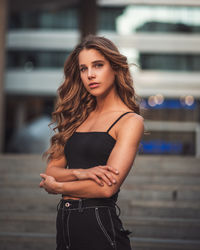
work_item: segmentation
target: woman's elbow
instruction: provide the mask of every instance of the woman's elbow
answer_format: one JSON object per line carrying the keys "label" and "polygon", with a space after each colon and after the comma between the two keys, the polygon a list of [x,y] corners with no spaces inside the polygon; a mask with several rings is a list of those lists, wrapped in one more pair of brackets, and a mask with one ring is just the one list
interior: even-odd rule
{"label": "woman's elbow", "polygon": [[50,172],[52,172],[50,168],[46,168],[45,173],[47,175],[51,175],[52,173]]}
{"label": "woman's elbow", "polygon": [[45,171],[45,174],[51,176],[52,176],[57,179],[57,177],[56,172],[54,167],[47,167]]}
{"label": "woman's elbow", "polygon": [[105,188],[103,194],[104,198],[109,198],[113,196],[117,191],[117,189],[112,187],[107,186],[109,187]]}

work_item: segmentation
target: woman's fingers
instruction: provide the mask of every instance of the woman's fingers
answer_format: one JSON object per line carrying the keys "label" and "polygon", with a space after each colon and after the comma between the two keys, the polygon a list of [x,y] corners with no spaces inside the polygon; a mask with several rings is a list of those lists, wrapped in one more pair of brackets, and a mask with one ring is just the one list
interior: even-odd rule
{"label": "woman's fingers", "polygon": [[111,180],[113,184],[116,184],[116,180],[113,175],[109,172],[106,172],[105,174],[109,179],[110,180]]}
{"label": "woman's fingers", "polygon": [[47,177],[47,175],[43,173],[41,173],[40,176],[44,179],[48,178]]}
{"label": "woman's fingers", "polygon": [[104,174],[103,175],[102,173],[101,178],[107,185],[111,186],[112,185],[112,181]]}
{"label": "woman's fingers", "polygon": [[94,180],[96,182],[98,183],[96,184],[100,184],[98,185],[103,186],[104,185],[102,181],[94,174],[90,174],[90,178]]}
{"label": "woman's fingers", "polygon": [[115,168],[114,168],[111,166],[106,165],[109,171],[113,172],[115,174],[119,174],[119,171]]}
{"label": "woman's fingers", "polygon": [[103,169],[107,170],[117,175],[119,174],[119,171],[115,168],[111,166],[107,165],[103,166],[97,166]]}
{"label": "woman's fingers", "polygon": [[[103,172],[104,177],[105,175],[107,180],[108,178],[109,182],[110,183],[106,182],[108,185],[109,185],[113,183],[114,184],[116,184],[116,179],[113,175],[108,169],[109,166],[103,166],[101,167],[97,170],[101,171],[102,174]],[[102,178],[102,176],[101,174],[101,178]],[[104,179],[105,181],[105,178],[103,178]]]}
{"label": "woman's fingers", "polygon": [[42,188],[44,184],[44,180],[42,180],[39,185],[39,187],[41,187]]}
{"label": "woman's fingers", "polygon": [[[98,170],[96,169],[95,168],[94,173],[95,175],[106,183],[107,185],[111,186],[113,181],[114,184],[116,182],[112,177],[107,170],[99,169]],[[108,177],[107,175],[108,173]]]}
{"label": "woman's fingers", "polygon": [[[102,186],[103,186],[104,181],[107,185],[111,186],[111,185],[116,183],[117,182],[115,176],[114,177],[114,173],[115,175],[119,173],[117,170],[110,166],[106,165],[104,166],[96,166],[92,168],[86,169],[79,169],[74,171],[74,173],[78,180],[91,179],[95,181],[98,184]],[[45,177],[42,173],[41,177],[46,178],[44,177],[48,178],[46,175]]]}

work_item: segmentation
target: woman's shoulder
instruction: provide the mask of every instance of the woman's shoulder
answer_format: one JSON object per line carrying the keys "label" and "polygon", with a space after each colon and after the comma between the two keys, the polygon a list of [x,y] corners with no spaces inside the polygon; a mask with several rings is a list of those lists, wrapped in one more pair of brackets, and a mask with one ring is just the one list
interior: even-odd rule
{"label": "woman's shoulder", "polygon": [[124,113],[124,119],[122,120],[126,121],[127,124],[127,120],[130,124],[132,123],[136,123],[134,122],[138,123],[136,122],[142,123],[144,122],[144,118],[139,114],[138,114],[132,110],[129,110],[125,111],[121,114],[123,115]]}
{"label": "woman's shoulder", "polygon": [[[123,133],[121,134],[127,133],[131,134],[129,133],[142,132],[144,129],[144,118],[140,115],[132,111],[131,113],[126,113],[128,114],[124,115],[124,119],[121,119],[121,123],[120,121],[118,128],[118,133]],[[126,111],[129,112],[131,111]]]}

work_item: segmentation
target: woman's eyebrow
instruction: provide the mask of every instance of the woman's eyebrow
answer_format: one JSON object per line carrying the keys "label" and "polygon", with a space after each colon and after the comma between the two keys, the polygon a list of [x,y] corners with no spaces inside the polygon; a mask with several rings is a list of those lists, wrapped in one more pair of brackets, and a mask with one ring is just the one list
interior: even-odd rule
{"label": "woman's eyebrow", "polygon": [[92,64],[99,63],[104,63],[104,61],[102,60],[96,60],[92,62]]}
{"label": "woman's eyebrow", "polygon": [[[93,63],[91,64],[100,63],[104,63],[104,61],[102,60],[96,60],[91,62]],[[79,67],[87,66],[85,64],[80,64]]]}

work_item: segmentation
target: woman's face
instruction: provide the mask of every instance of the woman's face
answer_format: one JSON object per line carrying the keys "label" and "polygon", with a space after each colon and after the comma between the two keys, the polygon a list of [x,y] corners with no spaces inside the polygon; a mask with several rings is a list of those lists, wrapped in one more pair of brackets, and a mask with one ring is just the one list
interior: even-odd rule
{"label": "woman's face", "polygon": [[101,53],[94,49],[83,49],[79,54],[79,64],[80,76],[83,83],[87,91],[91,93],[92,95],[96,96],[100,96],[105,94],[114,89],[115,89],[114,83],[115,77],[115,73],[112,68],[109,62]]}

